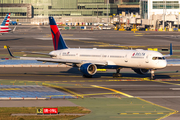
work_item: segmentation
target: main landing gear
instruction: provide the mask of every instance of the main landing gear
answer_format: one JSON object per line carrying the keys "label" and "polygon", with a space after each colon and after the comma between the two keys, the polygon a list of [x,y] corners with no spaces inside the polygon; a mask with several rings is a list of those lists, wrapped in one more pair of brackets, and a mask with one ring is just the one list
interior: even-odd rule
{"label": "main landing gear", "polygon": [[156,70],[151,69],[150,71],[151,73],[150,80],[155,80],[155,76],[154,71]]}
{"label": "main landing gear", "polygon": [[116,71],[116,73],[113,73],[113,78],[117,77],[121,77],[122,75],[120,73],[120,69],[122,68],[117,68]]}

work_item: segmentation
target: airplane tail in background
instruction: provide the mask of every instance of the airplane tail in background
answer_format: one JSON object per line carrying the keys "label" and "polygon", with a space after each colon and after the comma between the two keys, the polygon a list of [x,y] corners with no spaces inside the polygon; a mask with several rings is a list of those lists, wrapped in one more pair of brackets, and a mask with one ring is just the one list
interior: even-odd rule
{"label": "airplane tail in background", "polygon": [[170,43],[170,55],[173,55],[173,52],[172,43]]}
{"label": "airplane tail in background", "polygon": [[67,49],[68,47],[66,45],[65,41],[64,41],[60,32],[53,17],[49,17],[49,22],[51,30],[52,37],[54,46],[54,50]]}
{"label": "airplane tail in background", "polygon": [[2,26],[9,26],[10,18],[10,14],[12,13],[8,13],[4,19],[1,25]]}

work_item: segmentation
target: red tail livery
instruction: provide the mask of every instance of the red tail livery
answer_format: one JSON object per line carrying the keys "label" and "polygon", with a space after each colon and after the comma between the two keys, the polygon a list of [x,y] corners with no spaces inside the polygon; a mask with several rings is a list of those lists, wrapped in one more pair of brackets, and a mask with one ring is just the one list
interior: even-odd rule
{"label": "red tail livery", "polygon": [[49,17],[50,26],[51,30],[52,37],[54,46],[54,50],[67,49],[68,48],[65,43],[59,30],[53,17]]}

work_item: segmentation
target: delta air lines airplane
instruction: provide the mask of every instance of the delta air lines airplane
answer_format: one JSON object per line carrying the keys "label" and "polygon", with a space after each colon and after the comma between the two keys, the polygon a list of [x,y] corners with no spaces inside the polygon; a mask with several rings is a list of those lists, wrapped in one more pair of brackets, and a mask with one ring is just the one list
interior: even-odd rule
{"label": "delta air lines airplane", "polygon": [[[156,51],[151,51],[139,49],[133,50],[129,50],[107,49],[90,49],[72,48],[68,48],[59,30],[53,17],[49,17],[49,20],[52,37],[54,46],[54,50],[49,53],[28,52],[26,53],[39,54],[47,55],[51,58],[43,58],[21,57],[18,58],[22,59],[31,60],[35,60],[44,62],[48,62],[61,63],[73,66],[74,67],[78,67],[79,69],[82,73],[84,77],[91,77],[95,74],[96,74],[98,68],[111,69],[116,69],[116,73],[113,74],[113,77],[119,77],[121,76],[120,71],[120,69],[125,68],[131,68],[135,72],[138,74],[145,74],[149,72],[147,71],[151,71],[151,79],[154,79],[154,71],[160,69],[165,68],[167,64],[167,62],[165,58],[167,56],[164,56],[160,53]],[[8,46],[6,46],[11,56],[14,57],[11,53]],[[172,54],[172,43],[171,46],[170,55],[166,55],[169,56]]]}

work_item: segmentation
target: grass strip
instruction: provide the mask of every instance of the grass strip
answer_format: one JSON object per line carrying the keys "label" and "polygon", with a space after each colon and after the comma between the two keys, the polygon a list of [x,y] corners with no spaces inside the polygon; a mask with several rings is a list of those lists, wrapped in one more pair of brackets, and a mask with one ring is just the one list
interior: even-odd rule
{"label": "grass strip", "polygon": [[[19,113],[26,114],[36,114],[37,109],[40,108],[48,108],[46,107],[0,107],[0,120],[36,120],[34,119],[39,120],[69,120],[74,119],[80,117],[80,116],[69,115],[59,116],[42,116],[44,115],[38,116],[11,116],[11,114],[21,114]],[[58,108],[58,112],[63,113],[69,113],[73,114],[72,113],[76,114],[80,113],[78,114],[86,114],[90,113],[90,110],[87,109],[82,107],[56,107]]]}

